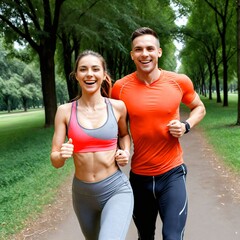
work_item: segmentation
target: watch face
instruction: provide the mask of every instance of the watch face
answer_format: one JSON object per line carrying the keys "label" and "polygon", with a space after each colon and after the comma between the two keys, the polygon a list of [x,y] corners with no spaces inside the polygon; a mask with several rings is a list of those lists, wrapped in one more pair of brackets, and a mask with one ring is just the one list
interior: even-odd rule
{"label": "watch face", "polygon": [[190,126],[188,122],[184,121],[181,122],[185,124],[185,133],[184,134],[188,133],[190,130]]}

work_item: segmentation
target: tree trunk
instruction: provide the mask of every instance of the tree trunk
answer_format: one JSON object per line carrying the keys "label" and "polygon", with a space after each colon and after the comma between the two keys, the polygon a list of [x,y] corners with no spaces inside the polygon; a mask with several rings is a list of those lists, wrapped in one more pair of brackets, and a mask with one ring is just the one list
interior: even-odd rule
{"label": "tree trunk", "polygon": [[209,86],[208,91],[209,89],[209,100],[212,100],[212,81],[213,75],[211,66],[209,63]]}
{"label": "tree trunk", "polygon": [[[223,72],[223,107],[228,106],[228,63],[226,51],[226,27],[223,27],[223,33],[221,37],[222,39],[222,54]],[[225,25],[224,22],[223,24]]]}
{"label": "tree trunk", "polygon": [[217,103],[221,103],[222,102],[221,98],[220,89],[220,84],[218,71],[218,67],[217,63],[216,54],[214,58],[213,57],[214,72],[215,79],[216,85],[216,91]]}
{"label": "tree trunk", "polygon": [[43,44],[40,53],[39,51],[41,79],[43,96],[43,100],[45,111],[45,127],[48,127],[54,124],[54,120],[57,107],[56,97],[55,78],[55,73],[54,54],[55,50],[51,44],[51,39],[50,39]]}
{"label": "tree trunk", "polygon": [[27,99],[24,97],[22,97],[22,101],[24,110],[24,112],[27,112]]}
{"label": "tree trunk", "polygon": [[70,73],[73,71],[72,62],[72,46],[71,46],[69,37],[65,34],[63,33],[61,37],[61,39],[63,47],[64,65],[64,70],[67,86],[68,91],[69,99],[70,100],[76,97],[78,93],[77,83],[76,80],[75,80],[70,77]]}
{"label": "tree trunk", "polygon": [[235,124],[240,125],[240,0],[238,0],[237,3],[237,68],[238,84],[238,108],[237,123]]}

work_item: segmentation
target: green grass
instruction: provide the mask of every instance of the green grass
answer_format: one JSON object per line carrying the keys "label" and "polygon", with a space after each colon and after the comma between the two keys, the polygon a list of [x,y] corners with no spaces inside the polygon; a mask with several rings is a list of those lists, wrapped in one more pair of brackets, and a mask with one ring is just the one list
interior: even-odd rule
{"label": "green grass", "polygon": [[0,145],[1,152],[0,159],[0,167],[1,171],[0,178],[0,239],[11,239],[10,235],[20,231],[23,227],[27,219],[36,217],[42,210],[45,205],[49,203],[54,199],[57,189],[66,178],[73,170],[73,165],[70,160],[63,169],[55,169],[51,164],[49,156],[50,155],[53,130],[52,128],[43,128],[44,122],[44,111],[33,111],[35,112],[0,115],[0,134],[1,138]]}
{"label": "green grass", "polygon": [[236,125],[237,119],[237,94],[229,95],[229,107],[223,107],[222,103],[216,103],[216,99],[210,100],[206,98],[202,99],[205,105],[207,112],[206,116],[199,125],[202,129],[208,141],[213,147],[216,153],[224,160],[225,164],[240,173],[240,126]]}

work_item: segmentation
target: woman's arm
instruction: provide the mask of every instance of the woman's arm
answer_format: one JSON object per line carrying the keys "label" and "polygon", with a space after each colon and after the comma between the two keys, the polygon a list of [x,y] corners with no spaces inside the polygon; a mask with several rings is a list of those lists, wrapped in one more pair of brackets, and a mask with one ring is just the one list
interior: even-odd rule
{"label": "woman's arm", "polygon": [[72,156],[73,152],[73,148],[72,139],[69,139],[67,143],[65,143],[66,135],[66,126],[67,120],[66,122],[66,117],[69,111],[68,112],[67,103],[66,105],[62,105],[58,107],[57,112],[55,118],[54,129],[54,133],[52,143],[52,149],[50,157],[52,164],[55,168],[59,168],[63,166],[64,166],[66,160]]}
{"label": "woman's arm", "polygon": [[118,126],[119,132],[119,141],[118,143],[120,148],[116,153],[115,158],[117,162],[120,166],[125,166],[128,162],[130,157],[130,153],[131,141],[128,129],[127,116],[127,112],[125,104],[121,101],[118,101],[118,107],[117,107],[119,114]]}

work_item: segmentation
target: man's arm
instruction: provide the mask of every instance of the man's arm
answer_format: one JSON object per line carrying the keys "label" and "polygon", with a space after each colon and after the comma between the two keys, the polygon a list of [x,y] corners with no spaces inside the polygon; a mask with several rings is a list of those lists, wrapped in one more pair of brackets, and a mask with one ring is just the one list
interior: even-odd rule
{"label": "man's arm", "polygon": [[193,101],[189,104],[187,106],[191,111],[189,116],[186,121],[188,122],[191,128],[198,124],[204,117],[206,113],[206,111],[205,107],[198,94],[197,93]]}
{"label": "man's arm", "polygon": [[[206,113],[206,111],[205,107],[203,103],[200,99],[198,94],[197,93],[194,99],[190,104],[186,105],[191,111],[190,112],[189,116],[186,120],[190,126],[190,128],[192,128],[200,122],[204,117]],[[173,136],[178,138],[184,135],[185,131],[186,131],[185,124],[178,120],[171,120],[168,125],[170,134]]]}

